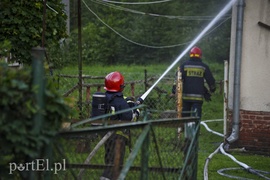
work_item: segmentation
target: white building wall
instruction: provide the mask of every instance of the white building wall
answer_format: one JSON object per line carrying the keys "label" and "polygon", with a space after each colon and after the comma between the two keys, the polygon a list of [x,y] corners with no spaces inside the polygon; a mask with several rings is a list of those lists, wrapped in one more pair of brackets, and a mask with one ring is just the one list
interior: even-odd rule
{"label": "white building wall", "polygon": [[[244,11],[243,43],[242,54],[241,74],[240,89],[240,109],[252,111],[263,111],[270,112],[270,30],[264,27],[259,26],[258,23],[259,21],[265,24],[270,25],[270,0],[245,0],[246,4]],[[230,59],[229,86],[229,109],[233,109],[233,90],[235,51],[235,36],[236,14],[236,4],[233,9],[232,24],[232,35]]]}

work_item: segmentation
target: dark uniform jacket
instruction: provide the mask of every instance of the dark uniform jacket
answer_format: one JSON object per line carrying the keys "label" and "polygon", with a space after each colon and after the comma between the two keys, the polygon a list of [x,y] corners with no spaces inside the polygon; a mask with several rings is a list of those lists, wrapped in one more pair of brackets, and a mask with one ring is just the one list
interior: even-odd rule
{"label": "dark uniform jacket", "polygon": [[[116,168],[120,170],[124,162],[126,148],[124,147],[131,142],[129,141],[128,141],[130,133],[131,132],[127,129],[123,129],[125,130],[119,130],[115,131],[105,143],[105,155],[104,157],[106,166],[103,171],[102,176],[104,179],[115,179],[115,166],[113,166],[116,158],[118,163],[117,162]],[[110,92],[106,91],[105,96],[106,94],[107,101],[109,106],[107,107],[111,109],[109,113],[115,114],[118,110],[119,111],[130,108],[127,102],[124,98],[122,92]],[[125,112],[118,114],[117,114],[110,116],[110,120],[112,121],[121,120],[126,120],[131,121],[132,119],[132,114],[133,116],[132,110]]]}
{"label": "dark uniform jacket", "polygon": [[205,79],[210,91],[214,92],[216,88],[215,84],[215,80],[208,66],[209,65],[204,64],[200,58],[190,58],[190,59],[186,61],[180,66],[180,70],[182,74],[183,86],[183,92],[182,96],[184,101],[194,102],[203,101],[203,98],[206,90],[204,84]]}
{"label": "dark uniform jacket", "polygon": [[[108,102],[111,113],[114,113],[118,111],[130,108],[126,100],[124,99],[123,94],[122,92],[108,92],[107,90],[106,94],[107,102]],[[111,120],[124,120],[131,121],[133,116],[133,113],[131,109],[130,111],[115,115],[111,116],[110,119]]]}

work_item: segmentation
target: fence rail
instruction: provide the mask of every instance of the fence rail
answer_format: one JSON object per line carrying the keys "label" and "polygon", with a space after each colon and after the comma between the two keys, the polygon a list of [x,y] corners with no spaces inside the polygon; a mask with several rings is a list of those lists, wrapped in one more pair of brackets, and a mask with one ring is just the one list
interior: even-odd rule
{"label": "fence rail", "polygon": [[[58,137],[57,142],[57,160],[66,159],[66,163],[67,170],[58,174],[58,177],[64,178],[71,177],[79,179],[90,179],[88,178],[99,179],[105,168],[113,168],[113,179],[146,179],[196,179],[198,146],[199,120],[194,116],[189,118],[183,118],[179,119],[175,118],[149,120],[145,120],[137,122],[126,122],[119,124],[109,124],[105,123],[99,126],[77,127],[70,130],[61,132]],[[115,164],[105,164],[105,143],[107,139],[103,141],[106,136],[109,132],[113,133],[119,131],[127,130],[127,128],[130,132],[129,146],[125,146],[125,156],[124,165],[115,160]],[[191,122],[197,125],[192,128],[194,134],[193,139],[179,138],[177,128]],[[114,153],[116,158],[117,153],[123,153],[116,144]],[[89,122],[94,124],[95,120]]]}
{"label": "fence rail", "polygon": [[[82,75],[83,81],[82,87],[83,93],[80,93],[83,95],[81,105],[78,101],[79,97],[78,89],[79,91],[79,85],[77,80],[79,75],[67,75],[61,74],[57,76],[58,82],[58,86],[62,90],[67,89],[62,93],[64,97],[72,97],[75,101],[77,101],[73,103],[83,107],[83,114],[85,115],[80,118],[75,116],[74,119],[82,119],[90,117],[91,105],[91,98],[93,93],[103,91],[104,83],[104,76],[98,76]],[[171,92],[171,88],[173,84],[174,80],[174,76],[168,75],[162,79],[158,86],[156,86],[151,94],[147,99],[145,103],[151,108],[158,109],[162,108],[163,111],[170,110],[175,110],[175,103],[172,97],[169,96]],[[132,97],[136,99],[146,91],[158,78],[157,76],[148,76],[146,72],[144,79],[138,79],[134,77],[134,80],[127,81],[125,82],[126,86],[124,91],[124,95]],[[219,93],[223,95],[223,81],[217,81],[217,85],[219,88]],[[163,107],[156,108],[157,103],[161,103],[165,103]]]}

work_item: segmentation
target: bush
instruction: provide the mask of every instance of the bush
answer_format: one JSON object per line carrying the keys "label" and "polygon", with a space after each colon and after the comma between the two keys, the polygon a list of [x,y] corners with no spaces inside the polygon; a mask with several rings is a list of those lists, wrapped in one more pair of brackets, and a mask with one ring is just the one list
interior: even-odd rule
{"label": "bush", "polygon": [[51,141],[61,127],[63,121],[67,121],[70,110],[68,105],[66,104],[66,100],[55,90],[53,82],[47,79],[44,98],[45,103],[45,107],[41,112],[44,117],[44,121],[42,125],[42,128],[38,134],[34,132],[35,125],[33,118],[39,109],[39,108],[35,100],[36,87],[32,85],[31,69],[24,68],[19,70],[10,69],[6,64],[0,64],[0,112],[1,110],[0,119],[0,170],[0,177],[8,174],[8,165],[10,162],[21,163],[27,162],[27,158],[40,158],[44,156],[43,152],[46,147]]}

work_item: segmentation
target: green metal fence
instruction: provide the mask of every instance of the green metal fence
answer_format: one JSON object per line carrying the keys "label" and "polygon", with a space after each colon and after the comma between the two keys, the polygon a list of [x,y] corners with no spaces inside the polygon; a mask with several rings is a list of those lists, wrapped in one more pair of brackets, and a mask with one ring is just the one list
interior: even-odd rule
{"label": "green metal fence", "polygon": [[[84,120],[76,124],[71,125],[70,129],[66,131],[62,131],[56,139],[54,162],[65,162],[65,168],[63,168],[57,174],[57,176],[52,174],[52,179],[99,179],[105,168],[112,167],[113,179],[143,179],[196,179],[197,175],[198,138],[199,130],[199,119],[195,117],[176,119],[178,118],[156,118],[157,116],[161,116],[162,112],[145,110],[139,122],[119,122],[116,124],[111,124],[104,120],[102,121],[98,118]],[[115,153],[114,164],[105,164],[105,144],[109,135],[124,130],[130,132],[128,144],[125,148],[124,163],[119,163],[119,154],[123,153],[123,149],[121,150],[116,144],[112,153]],[[187,132],[192,134],[187,136],[183,131],[179,133],[179,127],[189,129]],[[156,119],[152,119],[154,113]]]}
{"label": "green metal fence", "polygon": [[[92,95],[96,92],[105,92],[104,87],[104,78],[108,72],[91,72],[99,76],[85,75],[82,77],[83,81],[82,88],[82,103],[79,102],[79,97],[78,88],[79,88],[77,72],[69,72],[69,75],[64,75],[59,72],[60,74],[54,76],[59,91],[64,97],[68,97],[72,100],[74,105],[73,108],[78,114],[73,115],[72,119],[79,119],[81,120],[90,117],[91,109]],[[167,75],[160,82],[153,90],[146,99],[144,103],[151,109],[166,110],[175,110],[175,98],[169,96],[171,92],[172,86],[174,82],[175,73],[174,72]],[[145,70],[137,73],[121,72],[125,78],[125,88],[123,92],[124,96],[129,97],[138,98],[159,78],[160,74],[153,74],[147,73],[147,70]],[[79,117],[79,110],[78,106],[81,106],[83,111]],[[85,72],[86,75],[89,72]]]}

